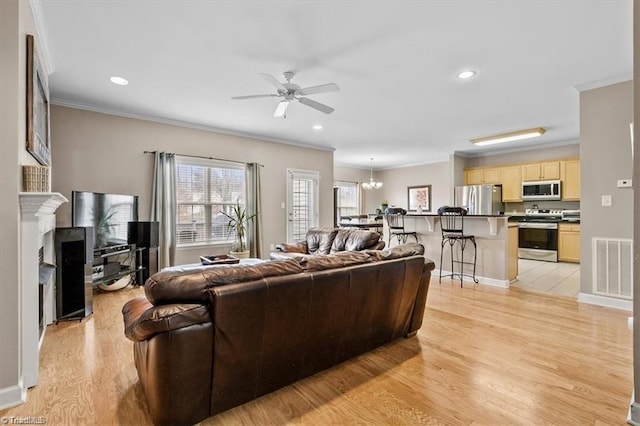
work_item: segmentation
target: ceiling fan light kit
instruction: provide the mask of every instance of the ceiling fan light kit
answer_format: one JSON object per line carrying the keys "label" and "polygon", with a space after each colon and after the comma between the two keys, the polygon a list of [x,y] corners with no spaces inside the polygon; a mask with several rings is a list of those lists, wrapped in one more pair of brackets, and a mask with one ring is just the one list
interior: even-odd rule
{"label": "ceiling fan light kit", "polygon": [[503,143],[520,140],[533,138],[534,137],[538,137],[544,134],[547,131],[541,127],[537,127],[535,128],[527,129],[490,136],[481,138],[471,139],[470,142],[476,145],[481,146]]}
{"label": "ceiling fan light kit", "polygon": [[370,172],[370,178],[369,182],[364,182],[363,181],[362,186],[365,190],[378,189],[382,187],[383,183],[381,182],[374,181],[373,176],[373,171],[372,167],[373,157],[369,160],[371,161]]}
{"label": "ceiling fan light kit", "polygon": [[237,96],[230,98],[233,100],[240,100],[270,97],[277,97],[282,98],[275,111],[274,117],[282,117],[286,118],[286,110],[290,102],[297,101],[302,104],[327,114],[333,113],[334,108],[303,96],[311,95],[321,93],[340,91],[339,85],[333,83],[329,83],[303,88],[290,82],[295,73],[291,71],[287,71],[282,74],[287,83],[282,83],[270,74],[259,73],[264,79],[276,88],[277,94],[267,94],[255,95]]}

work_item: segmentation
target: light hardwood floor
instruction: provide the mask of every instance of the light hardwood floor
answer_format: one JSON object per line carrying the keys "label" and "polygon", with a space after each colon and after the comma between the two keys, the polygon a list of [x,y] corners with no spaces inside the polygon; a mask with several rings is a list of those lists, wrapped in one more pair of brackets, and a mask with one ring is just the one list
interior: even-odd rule
{"label": "light hardwood floor", "polygon": [[[624,425],[632,387],[632,336],[627,327],[627,312],[580,304],[570,298],[530,292],[519,288],[501,289],[481,285],[461,287],[447,280],[440,284],[432,278],[424,323],[416,338],[399,340],[273,393],[204,421],[206,425],[251,424],[413,424],[482,425],[595,424]],[[116,292],[95,294],[95,315],[82,321],[49,326],[42,350],[40,384],[30,390],[26,404],[0,412],[0,417],[45,416],[48,425],[112,424],[142,425],[151,423],[133,363],[132,344],[124,336],[120,311],[124,301],[142,294],[141,289],[127,288]]]}

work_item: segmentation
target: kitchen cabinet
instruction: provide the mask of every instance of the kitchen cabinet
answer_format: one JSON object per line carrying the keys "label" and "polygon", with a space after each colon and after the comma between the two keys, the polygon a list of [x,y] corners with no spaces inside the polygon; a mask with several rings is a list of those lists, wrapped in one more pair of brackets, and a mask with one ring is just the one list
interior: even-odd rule
{"label": "kitchen cabinet", "polygon": [[522,166],[522,181],[556,180],[560,178],[560,161],[550,161],[552,162],[547,162],[524,164]]}
{"label": "kitchen cabinet", "polygon": [[561,162],[562,200],[565,201],[580,201],[580,160],[575,159],[573,160],[566,160]]}
{"label": "kitchen cabinet", "polygon": [[560,223],[558,227],[558,260],[560,261],[580,263],[580,225],[576,224]]}
{"label": "kitchen cabinet", "polygon": [[522,190],[522,167],[518,165],[516,166],[502,167],[501,173],[502,179],[502,194],[503,202],[521,202],[522,200],[521,196]]}
{"label": "kitchen cabinet", "polygon": [[491,184],[500,184],[502,180],[501,177],[501,168],[497,167],[492,167],[488,168],[483,168],[471,169],[465,170],[465,185]]}

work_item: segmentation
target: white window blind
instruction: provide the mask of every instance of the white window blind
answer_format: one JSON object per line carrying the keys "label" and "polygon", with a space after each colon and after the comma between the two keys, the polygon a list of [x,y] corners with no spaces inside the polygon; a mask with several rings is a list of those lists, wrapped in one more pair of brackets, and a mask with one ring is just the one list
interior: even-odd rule
{"label": "white window blind", "polygon": [[335,181],[334,186],[338,188],[337,207],[337,221],[339,224],[341,216],[350,216],[359,214],[360,209],[359,206],[359,186],[357,182]]}
{"label": "white window blind", "polygon": [[230,213],[232,207],[239,201],[241,205],[245,205],[245,171],[243,165],[238,163],[176,156],[176,189],[177,209],[176,238],[178,246],[193,244],[209,244],[233,241],[233,234],[230,234],[226,226],[229,220],[222,212]]}

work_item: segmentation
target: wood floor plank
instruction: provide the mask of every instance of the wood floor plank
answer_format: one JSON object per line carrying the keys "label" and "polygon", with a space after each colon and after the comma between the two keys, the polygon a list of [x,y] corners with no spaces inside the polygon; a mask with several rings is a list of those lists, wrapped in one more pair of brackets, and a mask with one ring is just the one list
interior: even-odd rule
{"label": "wood floor plank", "polygon": [[[624,424],[632,388],[632,334],[627,328],[628,312],[581,304],[572,298],[533,292],[520,288],[500,289],[481,285],[460,287],[457,282],[445,280],[439,285],[436,278],[431,284],[423,326],[415,338],[401,339],[268,395],[205,420],[204,425],[296,424],[300,425],[355,424],[430,424],[434,425],[541,424]],[[94,294],[94,315],[80,322],[66,322],[48,327],[41,354],[40,384],[29,391],[27,404],[0,411],[0,417],[44,416],[49,425],[88,424],[151,425],[145,400],[133,362],[132,343],[124,337],[121,308],[126,301],[144,293],[140,288],[127,288],[120,291]]]}

